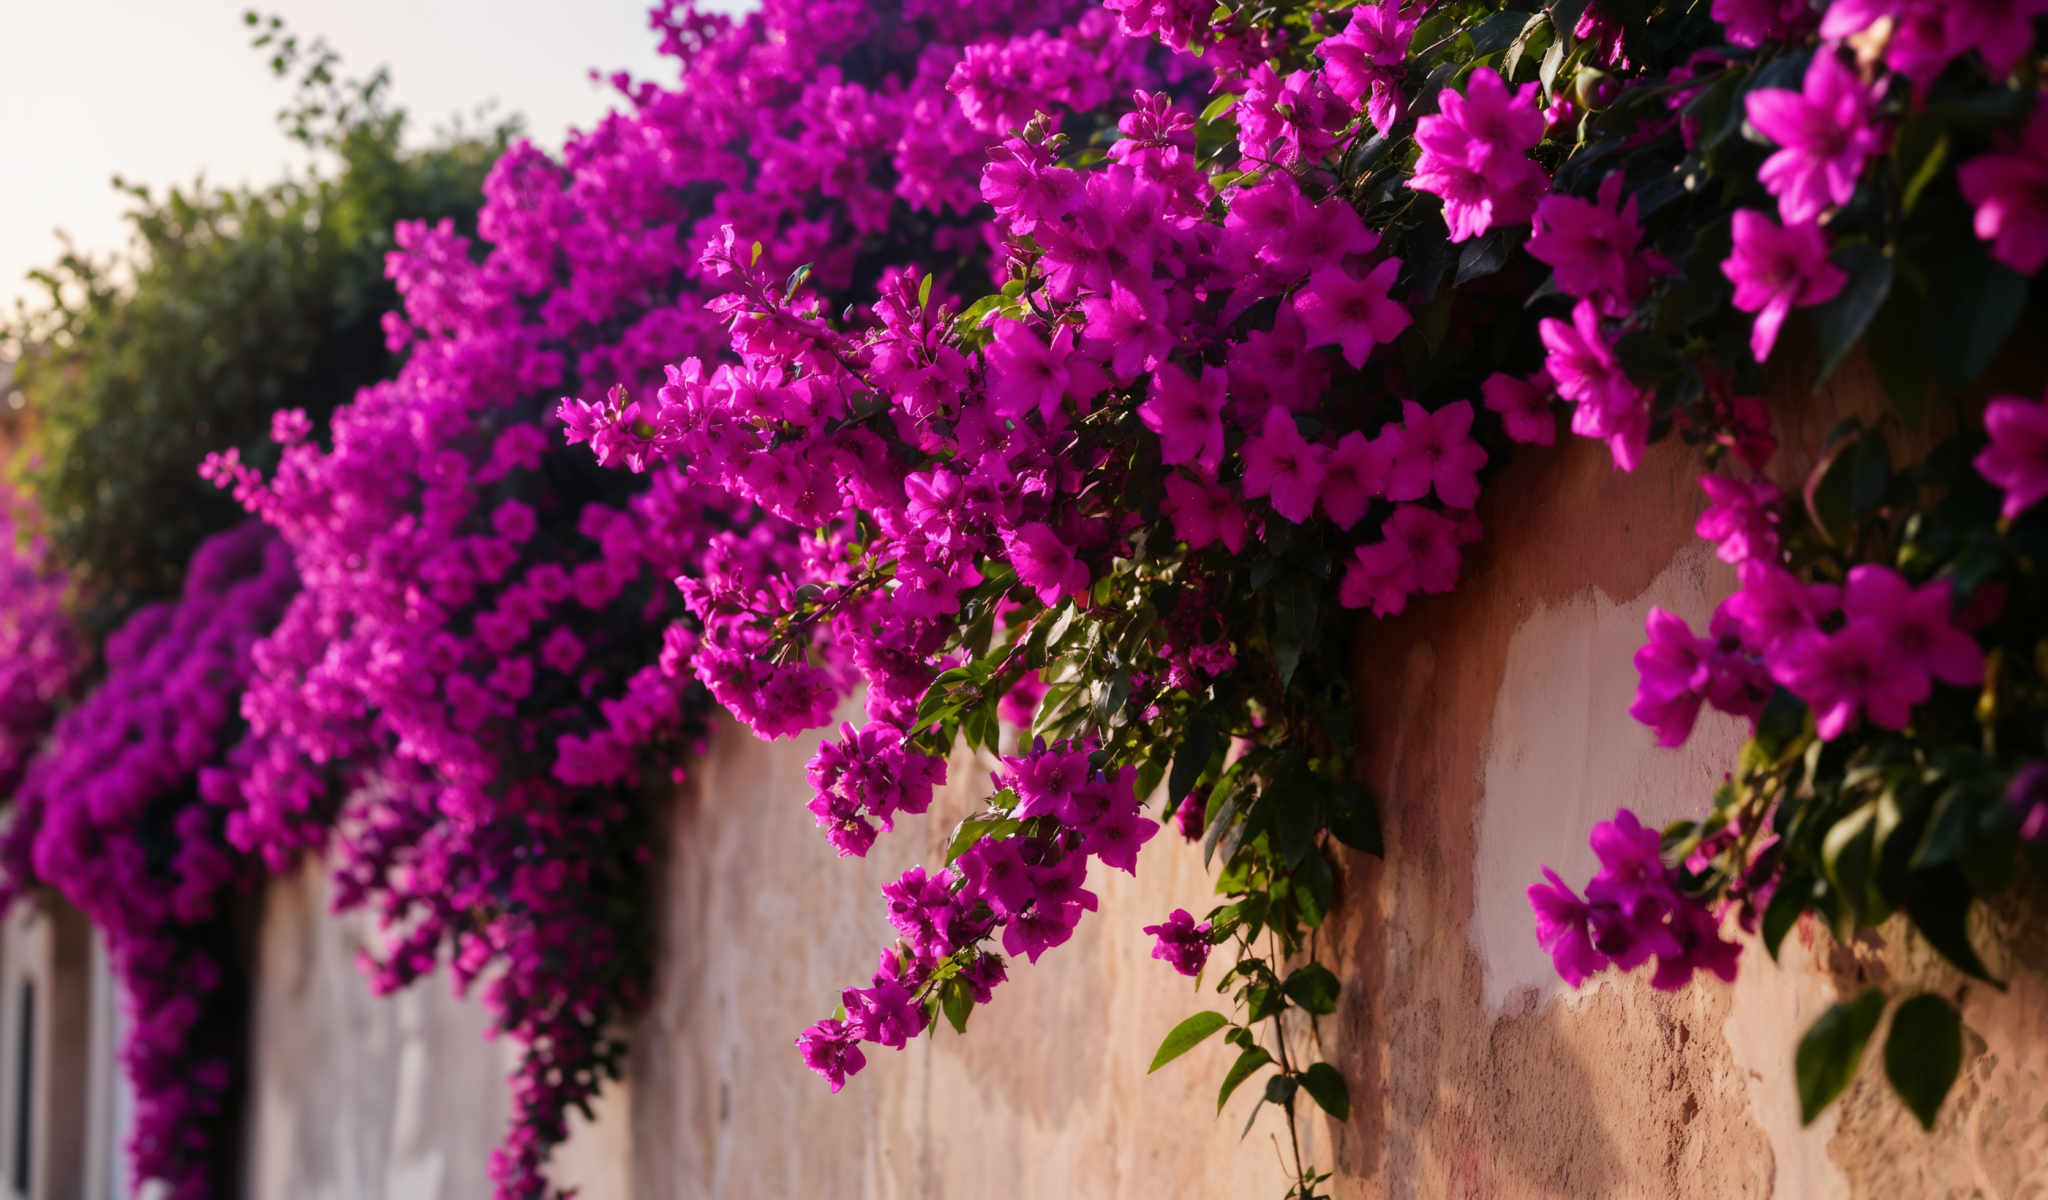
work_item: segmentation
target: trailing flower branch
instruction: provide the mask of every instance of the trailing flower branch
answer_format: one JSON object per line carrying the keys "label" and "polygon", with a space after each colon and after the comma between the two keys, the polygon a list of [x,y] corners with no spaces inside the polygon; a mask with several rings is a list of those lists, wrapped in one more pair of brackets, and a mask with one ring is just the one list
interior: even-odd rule
{"label": "trailing flower branch", "polygon": [[[810,760],[808,810],[839,855],[859,858],[929,809],[963,747],[994,768],[944,853],[883,889],[891,942],[796,1044],[833,1091],[914,1036],[967,1022],[1020,965],[1057,950],[1100,905],[1092,886],[1170,829],[1215,867],[1219,903],[1150,924],[1157,958],[1220,997],[1166,1035],[1154,1070],[1218,1033],[1236,1050],[1217,1107],[1251,1081],[1289,1124],[1289,1196],[1327,1194],[1297,1130],[1310,1105],[1346,1120],[1346,1081],[1302,1033],[1337,1008],[1341,982],[1317,944],[1353,851],[1382,852],[1374,799],[1359,783],[1350,699],[1358,627],[1455,589],[1500,465],[1570,433],[1599,440],[1622,471],[1672,436],[1699,448],[1708,507],[1698,526],[1741,581],[1703,633],[1653,612],[1633,715],[1675,747],[1707,706],[1753,723],[1755,736],[1704,818],[1657,832],[1625,809],[1592,831],[1601,872],[1580,890],[1551,871],[1530,891],[1539,937],[1568,983],[1651,963],[1656,988],[1736,976],[1744,927],[1772,951],[1803,912],[1845,936],[1899,913],[1965,972],[1990,974],[1965,934],[1967,911],[2048,844],[2041,614],[2048,399],[2001,394],[1978,414],[1979,381],[2019,328],[2041,328],[2032,289],[2048,254],[2048,119],[2036,73],[2046,0],[1801,0],[1281,3],[774,0],[737,21],[665,2],[652,15],[678,84],[614,79],[626,107],[551,157],[522,142],[492,170],[475,240],[446,225],[402,224],[388,267],[405,301],[385,327],[406,365],[320,425],[289,409],[273,422],[281,462],[266,476],[224,452],[204,468],[277,535],[232,534],[258,573],[199,572],[184,604],[108,646],[113,675],[64,725],[21,793],[6,860],[121,931],[132,996],[201,944],[232,883],[331,850],[338,906],[376,911],[387,934],[370,974],[383,990],[447,967],[521,1047],[512,1126],[492,1168],[502,1197],[547,1196],[546,1157],[625,1058],[621,1029],[647,988],[651,798],[681,775],[712,703],[768,739],[825,727],[852,696],[862,704]],[[168,648],[221,644],[198,731],[165,733],[174,770],[110,816],[65,787],[98,706],[144,705]],[[1762,394],[1816,387],[1862,345],[1894,411],[1839,430],[1803,487],[1787,492]],[[1959,1061],[1959,1016],[1932,992],[1900,1003],[1884,1057],[1899,1092],[1930,1123]],[[1844,1086],[1886,1005],[1863,995],[1827,1014],[1794,1055],[1809,1117]],[[150,1173],[198,1189],[216,1075],[188,1070],[141,1149]],[[1,715],[31,719],[63,691],[53,666]],[[146,853],[61,854],[86,827]],[[175,876],[177,911],[120,907]],[[200,613],[226,587],[250,599]]]}

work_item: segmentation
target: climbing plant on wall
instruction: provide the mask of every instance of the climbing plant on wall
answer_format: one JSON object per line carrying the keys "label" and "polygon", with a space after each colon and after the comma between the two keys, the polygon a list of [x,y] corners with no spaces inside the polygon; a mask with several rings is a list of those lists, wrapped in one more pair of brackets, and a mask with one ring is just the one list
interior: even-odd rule
{"label": "climbing plant on wall", "polygon": [[[1676,435],[1701,447],[1712,506],[1700,525],[1745,581],[1704,639],[1655,614],[1636,714],[1674,745],[1704,702],[1756,721],[1759,734],[1708,818],[1658,835],[1625,811],[1593,834],[1604,867],[1582,898],[1556,878],[1532,891],[1541,936],[1568,980],[1654,960],[1660,988],[1738,969],[1726,921],[1761,923],[1770,949],[1802,910],[1845,934],[1898,910],[1965,971],[1984,972],[1962,931],[1971,898],[2002,885],[2043,821],[2032,503],[2040,498],[2042,401],[2000,397],[1977,429],[1971,387],[2030,312],[2031,280],[2048,254],[2034,4],[1560,3],[1525,9],[1390,1],[1366,6],[1115,4],[1122,30],[1198,54],[1209,87],[1142,90],[1110,131],[1068,130],[1056,116],[1014,120],[981,175],[1001,243],[1002,288],[970,304],[909,273],[848,316],[817,302],[763,243],[728,230],[703,259],[725,281],[731,355],[680,363],[655,395],[565,404],[572,438],[669,458],[690,478],[810,528],[801,564],[684,584],[693,668],[719,701],[766,737],[821,724],[848,680],[865,684],[868,710],[812,760],[813,812],[841,854],[862,855],[903,815],[923,812],[956,745],[1001,758],[985,809],[960,824],[944,863],[912,869],[886,891],[897,943],[798,1045],[835,1091],[881,1047],[969,1017],[1020,956],[1035,961],[1096,907],[1091,868],[1129,869],[1162,820],[1203,841],[1225,903],[1153,925],[1159,956],[1189,975],[1213,971],[1228,1010],[1198,1013],[1167,1036],[1155,1068],[1219,1031],[1239,1048],[1218,1099],[1258,1077],[1271,1104],[1349,1112],[1340,1074],[1292,1049],[1281,1018],[1333,1012],[1339,980],[1314,957],[1313,933],[1334,900],[1336,848],[1379,849],[1371,798],[1354,782],[1347,704],[1353,608],[1383,617],[1455,584],[1485,478],[1518,445],[1551,443],[1561,415],[1632,470],[1648,442]],[[1900,472],[1877,432],[1846,427],[1796,498],[1761,479],[1775,451],[1760,386],[1791,338],[1813,343],[1822,380],[1860,343],[1872,347],[1902,424],[1967,429]],[[1928,1121],[1950,1078],[1956,1029],[1947,1001],[1922,995],[1899,1007],[1890,1075]],[[1825,1017],[1795,1057],[1809,1117],[1840,1087],[1884,1005],[1862,996]],[[983,89],[1030,68],[963,65],[953,87],[984,113]],[[1296,1154],[1290,1195],[1318,1195],[1324,1175]]]}

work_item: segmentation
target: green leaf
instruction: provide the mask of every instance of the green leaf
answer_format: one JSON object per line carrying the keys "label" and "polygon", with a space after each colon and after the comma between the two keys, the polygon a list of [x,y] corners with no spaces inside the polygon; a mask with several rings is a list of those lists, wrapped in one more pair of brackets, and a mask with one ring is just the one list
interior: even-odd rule
{"label": "green leaf", "polygon": [[1214,753],[1217,733],[1216,723],[1208,710],[1202,709],[1191,716],[1181,744],[1175,755],[1168,779],[1168,802],[1177,803],[1188,797]]}
{"label": "green leaf", "polygon": [[1240,98],[1239,94],[1225,93],[1215,97],[1202,111],[1198,120],[1205,123],[1215,120],[1229,110]]}
{"label": "green leaf", "polygon": [[1795,1055],[1795,1073],[1803,1124],[1809,1124],[1832,1102],[1853,1078],[1867,1043],[1885,1009],[1885,994],[1873,986],[1852,1000],[1835,1004],[1815,1022],[1801,1039]]}
{"label": "green leaf", "polygon": [[967,1022],[974,1006],[971,992],[964,979],[955,978],[947,981],[941,990],[941,1005],[945,1016],[957,1033],[964,1035]]}
{"label": "green leaf", "polygon": [[1320,962],[1312,962],[1293,971],[1282,985],[1284,993],[1304,1010],[1316,1015],[1328,1015],[1336,1011],[1340,983],[1332,971]]}
{"label": "green leaf", "polygon": [[1318,606],[1317,590],[1308,576],[1288,575],[1275,589],[1275,621],[1271,641],[1276,670],[1283,687],[1290,682],[1306,645],[1314,633]]}
{"label": "green leaf", "polygon": [[986,836],[1007,834],[1021,827],[1021,822],[1007,817],[976,817],[963,820],[957,827],[948,847],[946,861],[951,863]]}
{"label": "green leaf", "polygon": [[1922,301],[1912,287],[1896,287],[1871,323],[1863,344],[1892,404],[1909,430],[1921,428],[1933,378],[1926,358],[1922,335]]}
{"label": "green leaf", "polygon": [[1243,1050],[1224,1077],[1217,1099],[1217,1110],[1219,1114],[1229,1098],[1239,1086],[1255,1072],[1273,1061],[1272,1056],[1264,1049],[1255,1045]]}
{"label": "green leaf", "polygon": [[1843,247],[1835,256],[1835,262],[1849,277],[1839,294],[1812,311],[1820,356],[1818,380],[1825,380],[1848,351],[1859,341],[1891,291],[1895,269],[1894,259],[1874,245],[1863,243]]}
{"label": "green leaf", "polygon": [[1834,546],[1847,546],[1861,524],[1874,515],[1890,482],[1891,466],[1887,445],[1880,434],[1858,428],[1834,447],[1810,475],[1805,488],[1806,507],[1815,524]]}
{"label": "green leaf", "polygon": [[1354,781],[1347,781],[1336,788],[1328,821],[1329,832],[1345,845],[1378,857],[1384,857],[1384,846],[1375,799],[1368,788]]}
{"label": "green leaf", "polygon": [[1991,260],[1972,237],[1932,256],[1927,264],[1930,278],[1929,297],[1922,334],[1938,379],[1951,390],[1966,387],[1988,366],[2009,337],[2026,306],[2028,279]]}
{"label": "green leaf", "polygon": [[1508,48],[1525,29],[1540,19],[1540,15],[1521,11],[1503,11],[1490,16],[1472,29],[1473,54],[1477,57],[1484,57]]}
{"label": "green leaf", "polygon": [[1328,1062],[1318,1062],[1308,1067],[1301,1077],[1301,1085],[1330,1116],[1341,1122],[1349,1119],[1348,1089],[1340,1072]]}
{"label": "green leaf", "polygon": [[1187,1018],[1171,1030],[1160,1046],[1148,1070],[1148,1074],[1179,1057],[1229,1024],[1229,1019],[1219,1012],[1207,1010]]}
{"label": "green leaf", "polygon": [[1299,1085],[1297,1078],[1285,1075],[1276,1075],[1268,1080],[1265,1089],[1265,1101],[1290,1108]]}
{"label": "green leaf", "polygon": [[1968,917],[1974,903],[1966,882],[1960,872],[1952,868],[1912,875],[1908,893],[1901,905],[1920,934],[1953,965],[1967,974],[2003,989],[2003,982],[1994,978],[1975,951],[1967,932]]}
{"label": "green leaf", "polygon": [[928,307],[933,284],[933,275],[926,273],[920,281],[917,297],[919,308]]}
{"label": "green leaf", "polygon": [[1776,961],[1783,939],[1796,923],[1812,898],[1812,882],[1803,875],[1786,877],[1774,891],[1761,919],[1761,935],[1768,953]]}
{"label": "green leaf", "polygon": [[1885,1071],[1891,1086],[1928,1131],[1933,1129],[1942,1103],[1959,1072],[1962,1059],[1962,1034],[1959,1014],[1947,999],[1934,993],[1921,993],[1903,1002],[1894,1013],[1884,1051]]}

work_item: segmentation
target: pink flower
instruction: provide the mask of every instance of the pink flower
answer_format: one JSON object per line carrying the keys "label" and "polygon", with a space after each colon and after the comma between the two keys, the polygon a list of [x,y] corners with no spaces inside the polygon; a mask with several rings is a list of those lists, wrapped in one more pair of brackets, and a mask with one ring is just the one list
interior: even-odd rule
{"label": "pink flower", "polygon": [[1246,541],[1247,523],[1243,508],[1229,488],[1212,481],[1190,479],[1178,472],[1166,477],[1164,510],[1173,523],[1175,535],[1194,549],[1200,549],[1214,542],[1220,542],[1232,553],[1241,552]]}
{"label": "pink flower", "polygon": [[1375,615],[1386,616],[1401,613],[1407,597],[1416,592],[1441,593],[1450,591],[1456,584],[1461,564],[1460,544],[1476,538],[1477,521],[1462,522],[1419,504],[1399,504],[1384,525],[1382,541],[1358,547],[1340,588],[1340,602],[1345,608],[1371,608]]}
{"label": "pink flower", "polygon": [[1726,27],[1728,39],[1732,44],[1749,48],[1760,47],[1766,40],[1787,41],[1794,40],[1814,25],[1811,0],[1714,0],[1709,13]]}
{"label": "pink flower", "polygon": [[1540,370],[1526,378],[1518,378],[1501,373],[1492,374],[1482,385],[1483,405],[1499,415],[1508,436],[1515,441],[1527,444],[1554,445],[1556,433],[1556,417],[1550,402],[1557,390],[1546,371]]}
{"label": "pink flower", "polygon": [[1204,365],[1199,381],[1171,363],[1161,365],[1154,373],[1148,398],[1139,407],[1140,418],[1161,440],[1161,460],[1167,464],[1194,463],[1206,474],[1213,474],[1223,455],[1222,417],[1226,377],[1223,368]]}
{"label": "pink flower", "polygon": [[1951,581],[1937,578],[1915,589],[1896,571],[1880,564],[1864,564],[1850,570],[1843,591],[1842,607],[1850,620],[1872,623],[1891,650],[1893,671],[1900,677],[1900,686],[1924,699],[1931,692],[1931,680],[1958,687],[1979,687],[1984,677],[1984,655],[1974,639],[1953,623]]}
{"label": "pink flower", "polygon": [[1002,534],[1010,559],[1020,581],[1037,593],[1041,602],[1049,606],[1057,604],[1063,596],[1079,599],[1086,597],[1092,578],[1086,564],[1079,561],[1070,542],[1043,522],[1033,522]]}
{"label": "pink flower", "polygon": [[1086,318],[1086,344],[1091,351],[1105,357],[1117,380],[1128,383],[1143,372],[1155,369],[1173,350],[1174,338],[1161,319],[1167,303],[1155,285],[1143,293],[1133,291],[1120,282],[1111,282],[1108,296],[1089,297],[1082,305]]}
{"label": "pink flower", "polygon": [[1260,431],[1248,439],[1242,451],[1245,466],[1242,487],[1249,498],[1267,497],[1278,514],[1297,524],[1306,522],[1315,509],[1323,474],[1323,451],[1305,442],[1298,430],[1292,413],[1278,406],[1268,411]]}
{"label": "pink flower", "polygon": [[1383,0],[1379,3],[1354,7],[1349,23],[1341,33],[1323,41],[1316,49],[1326,64],[1325,73],[1333,91],[1353,107],[1364,106],[1377,131],[1384,135],[1400,117],[1403,97],[1399,89],[1412,35],[1420,20],[1419,15],[1402,15],[1403,0]]}
{"label": "pink flower", "polygon": [[1156,943],[1151,957],[1169,962],[1179,973],[1190,977],[1199,975],[1211,949],[1209,938],[1211,923],[1207,921],[1197,923],[1188,911],[1176,908],[1165,922],[1143,928],[1142,932],[1155,936]]}
{"label": "pink flower", "polygon": [[1290,301],[1302,323],[1309,347],[1336,345],[1353,368],[1361,368],[1375,346],[1390,342],[1413,321],[1407,310],[1389,298],[1389,290],[1399,270],[1400,259],[1388,259],[1378,264],[1362,280],[1341,267],[1319,267]]}
{"label": "pink flower", "polygon": [[1997,149],[1960,166],[1958,176],[1965,198],[1975,207],[1974,228],[1979,238],[1992,243],[1992,258],[2019,273],[2032,275],[2048,262],[2048,104],[2037,103],[2017,141],[2004,135],[1997,139]]}
{"label": "pink flower", "polygon": [[1758,89],[1747,94],[1746,109],[1751,125],[1782,147],[1768,158],[1758,176],[1767,191],[1778,198],[1781,218],[1790,225],[1816,220],[1827,208],[1848,203],[1865,164],[1882,146],[1883,133],[1873,118],[1884,87],[1881,81],[1867,85],[1831,50],[1823,47],[1810,62],[1800,93],[1784,89]]}
{"label": "pink flower", "polygon": [[1548,317],[1539,322],[1538,334],[1547,350],[1546,371],[1556,383],[1559,394],[1576,404],[1571,423],[1575,434],[1606,440],[1615,461],[1623,470],[1633,470],[1646,443],[1649,424],[1648,395],[1631,381],[1600,326],[1600,317],[1591,302],[1583,299],[1575,306],[1570,324]]}
{"label": "pink flower", "polygon": [[1326,457],[1320,500],[1326,515],[1342,529],[1350,529],[1362,518],[1372,499],[1385,494],[1389,465],[1389,452],[1382,439],[1367,439],[1362,433],[1354,431],[1344,435]]}
{"label": "pink flower", "polygon": [[1810,222],[1781,226],[1763,213],[1739,209],[1733,216],[1733,250],[1721,269],[1736,287],[1732,303],[1742,311],[1757,313],[1751,341],[1752,354],[1760,364],[1767,359],[1790,309],[1824,303],[1839,293],[1846,282],[1846,274],[1828,261],[1827,239],[1818,225]]}
{"label": "pink flower", "polygon": [[1542,198],[1534,213],[1534,230],[1526,244],[1529,254],[1554,268],[1558,289],[1574,297],[1592,300],[1604,315],[1623,316],[1652,274],[1664,266],[1655,254],[1640,250],[1642,231],[1637,222],[1634,196],[1618,206],[1623,179],[1617,170],[1604,178],[1594,202],[1556,193]]}
{"label": "pink flower", "polygon": [[1548,185],[1547,175],[1526,155],[1544,136],[1545,122],[1537,103],[1538,85],[1532,82],[1512,94],[1494,69],[1482,66],[1471,74],[1464,95],[1447,88],[1439,96],[1440,113],[1420,118],[1415,136],[1421,151],[1409,187],[1441,196],[1451,240],[1456,243],[1485,233],[1490,228],[1527,222]]}
{"label": "pink flower", "polygon": [[1648,642],[1635,653],[1633,662],[1640,679],[1629,715],[1655,731],[1659,745],[1674,748],[1687,742],[1704,699],[1696,687],[1704,667],[1704,647],[1682,618],[1654,606],[1647,617]]}
{"label": "pink flower", "polygon": [[1940,6],[1950,54],[1960,54],[1975,48],[1990,67],[1992,76],[2001,79],[2010,74],[2034,44],[2034,23],[2037,17],[2048,15],[2048,0],[1947,0]]}
{"label": "pink flower", "polygon": [[1722,608],[1738,626],[1743,642],[1765,654],[1774,653],[1779,644],[1797,635],[1817,629],[1821,618],[1836,607],[1840,598],[1839,589],[1831,585],[1805,585],[1782,566],[1763,558],[1751,558],[1738,565],[1740,588],[1724,602]]}
{"label": "pink flower", "polygon": [[1049,425],[1056,421],[1066,398],[1087,399],[1109,386],[1107,375],[1092,359],[1075,351],[1075,328],[1062,323],[1048,342],[1040,333],[1021,322],[1005,320],[996,324],[995,333],[983,356],[988,368],[988,397],[995,412],[1014,419],[1035,411]]}
{"label": "pink flower", "polygon": [[1536,920],[1538,944],[1552,956],[1555,969],[1568,985],[1577,988],[1587,978],[1605,969],[1609,964],[1608,958],[1594,947],[1589,922],[1592,910],[1551,868],[1543,867],[1543,874],[1548,883],[1529,886],[1526,893]]}
{"label": "pink flower", "polygon": [[1810,632],[1794,635],[1771,652],[1770,671],[1778,683],[1807,703],[1814,712],[1817,732],[1825,740],[1833,740],[1853,728],[1863,714],[1882,727],[1901,731],[1909,725],[1913,706],[1928,696],[1925,679],[1896,669],[1896,655],[1881,624],[1865,619],[1852,620],[1835,633]]}
{"label": "pink flower", "polygon": [[1984,421],[1990,441],[1972,463],[1983,477],[2006,492],[2001,515],[2009,521],[2048,496],[2048,394],[2041,401],[2030,401],[2019,395],[1996,396],[1985,408]]}
{"label": "pink flower", "polygon": [[1752,557],[1774,559],[1779,549],[1777,529],[1782,492],[1767,480],[1745,482],[1725,475],[1711,474],[1702,477],[1700,483],[1712,502],[1696,522],[1695,535],[1717,543],[1717,556],[1727,563],[1738,564]]}
{"label": "pink flower", "polygon": [[2008,805],[2019,818],[2018,836],[2029,842],[2048,842],[2048,763],[2035,762],[2022,767],[2010,780],[2005,797]]}
{"label": "pink flower", "polygon": [[1431,413],[1412,400],[1403,401],[1404,422],[1387,433],[1391,460],[1386,481],[1387,496],[1396,501],[1422,500],[1433,488],[1438,498],[1451,508],[1471,508],[1480,493],[1475,473],[1486,463],[1486,454],[1469,435],[1474,413],[1469,402],[1461,399]]}

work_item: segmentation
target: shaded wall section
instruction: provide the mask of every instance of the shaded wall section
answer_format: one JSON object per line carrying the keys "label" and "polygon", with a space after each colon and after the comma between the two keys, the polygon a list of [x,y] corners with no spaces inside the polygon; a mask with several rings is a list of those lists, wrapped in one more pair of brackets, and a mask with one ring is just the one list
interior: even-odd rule
{"label": "shaded wall section", "polygon": [[[1701,811],[1745,735],[1739,723],[1709,714],[1684,751],[1663,751],[1627,714],[1646,612],[1662,605],[1701,627],[1736,579],[1691,532],[1702,503],[1694,451],[1666,443],[1633,474],[1617,474],[1600,445],[1579,441],[1522,457],[1488,493],[1486,533],[1458,590],[1366,631],[1357,665],[1365,772],[1383,800],[1388,859],[1348,855],[1328,942],[1346,983],[1343,1006],[1322,1032],[1353,1093],[1353,1119],[1340,1128],[1317,1113],[1306,1122],[1314,1158],[1338,1169],[1338,1197],[2036,1197],[2048,1193],[2048,1001],[2041,938],[1990,937],[2010,991],[1968,986],[1897,924],[1846,950],[1810,928],[1788,938],[1782,967],[1752,946],[1734,986],[1709,980],[1676,997],[1651,991],[1644,972],[1569,991],[1535,944],[1524,892],[1545,863],[1578,880],[1594,869],[1586,831],[1623,804],[1658,822]],[[1142,879],[1090,875],[1104,902],[1069,944],[1017,970],[961,1040],[946,1029],[900,1054],[880,1050],[836,1098],[800,1065],[789,1039],[867,975],[888,932],[878,888],[911,862],[937,863],[949,825],[986,787],[985,767],[956,762],[946,798],[857,861],[834,860],[804,809],[802,766],[816,739],[765,746],[724,725],[671,818],[660,974],[653,1008],[637,1029],[632,1108],[634,1200],[803,1195],[862,1197],[1264,1197],[1286,1190],[1274,1125],[1264,1117],[1238,1142],[1255,1087],[1244,1089],[1218,1118],[1213,1099],[1228,1053],[1215,1043],[1147,1078],[1144,1067],[1167,1028],[1214,1000],[1151,959],[1141,925],[1210,903],[1198,852],[1163,834],[1141,860]],[[1895,1103],[1872,1060],[1836,1108],[1802,1130],[1789,1068],[1798,1034],[1837,997],[1870,982],[1935,987],[1961,998],[1970,1047],[1963,1075],[1931,1136]],[[1828,395],[1800,401],[1779,461],[1810,464],[1833,422],[1878,389],[1854,363]]]}
{"label": "shaded wall section", "polygon": [[[1599,445],[1577,442],[1521,457],[1490,490],[1462,588],[1365,631],[1357,664],[1364,771],[1382,799],[1388,859],[1344,858],[1340,902],[1323,939],[1347,986],[1339,1013],[1323,1023],[1324,1052],[1348,1077],[1354,1117],[1340,1127],[1317,1113],[1303,1123],[1311,1157],[1337,1170],[1335,1195],[1350,1198],[2044,1197],[2048,1182],[2048,945],[1992,931],[1982,941],[2009,991],[1967,985],[1897,924],[1847,949],[1804,927],[1788,938],[1782,966],[1752,947],[1733,986],[1709,980],[1675,997],[1652,992],[1642,973],[1567,990],[1536,946],[1523,892],[1545,863],[1580,881],[1594,869],[1586,831],[1623,804],[1658,822],[1701,811],[1744,732],[1710,713],[1684,751],[1663,751],[1627,716],[1645,613],[1658,604],[1702,626],[1735,577],[1690,530],[1702,505],[1692,453],[1664,444],[1631,475],[1616,474]],[[930,816],[908,819],[864,860],[837,860],[803,807],[813,736],[768,745],[723,722],[665,818],[657,981],[636,1028],[629,1089],[616,1089],[560,1158],[585,1200],[1272,1197],[1286,1190],[1278,1126],[1265,1114],[1239,1143],[1255,1087],[1216,1114],[1214,1096],[1230,1052],[1214,1041],[1148,1078],[1144,1068],[1169,1027],[1218,1000],[1151,959],[1141,925],[1211,903],[1199,852],[1164,833],[1146,850],[1138,880],[1095,867],[1101,910],[1036,966],[1021,965],[960,1039],[947,1028],[900,1053],[880,1051],[838,1097],[803,1067],[790,1041],[870,973],[888,931],[879,887],[913,862],[937,863],[950,825],[986,791],[986,765],[962,758]],[[324,885],[308,874],[274,885],[263,926],[249,1166],[250,1198],[478,1198],[504,1109],[504,1060],[482,1040],[481,1015],[448,998],[439,980],[402,997],[373,1000],[349,963],[364,927],[326,917]],[[1934,1133],[1924,1134],[1889,1094],[1872,1058],[1839,1105],[1802,1130],[1789,1068],[1796,1037],[1829,1003],[1869,981],[1938,988],[1962,1000],[1968,1061]],[[1832,395],[1779,408],[1811,414],[1785,433],[1781,461],[1807,464],[1846,403]],[[1875,396],[1874,380],[1850,373],[1840,397]],[[2034,894],[1993,920],[2041,919]]]}

